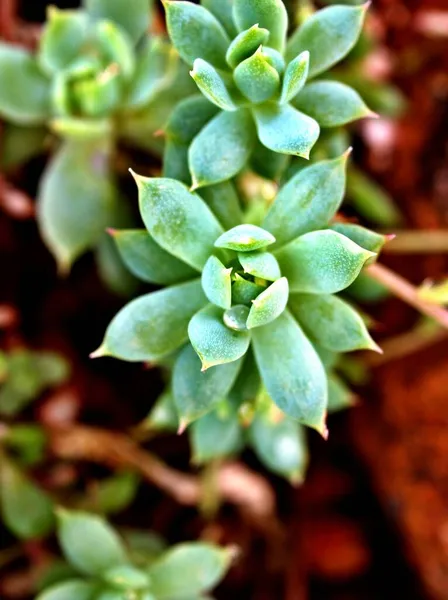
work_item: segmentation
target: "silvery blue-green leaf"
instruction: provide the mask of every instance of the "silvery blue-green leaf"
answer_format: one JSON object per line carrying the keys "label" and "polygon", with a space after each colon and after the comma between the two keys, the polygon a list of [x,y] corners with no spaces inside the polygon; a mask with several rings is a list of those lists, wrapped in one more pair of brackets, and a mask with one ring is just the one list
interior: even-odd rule
{"label": "silvery blue-green leaf", "polygon": [[187,185],[191,185],[191,177],[188,165],[188,155],[189,145],[182,142],[177,141],[173,139],[167,138],[165,142],[163,157],[163,161],[162,176],[167,178],[174,179]]}
{"label": "silvery blue-green leaf", "polygon": [[234,112],[223,112],[214,117],[200,132],[194,139],[189,151],[189,166],[195,188],[218,183],[232,178],[244,168],[251,154],[256,138],[255,128],[249,111],[241,109]]}
{"label": "silvery blue-green leaf", "polygon": [[355,280],[366,261],[372,258],[375,254],[362,248],[344,236],[330,230],[322,230],[304,234],[275,253],[283,275],[288,279],[291,292],[303,292],[313,294],[329,294],[336,293],[346,288]]}
{"label": "silvery blue-green leaf", "polygon": [[261,27],[268,29],[270,33],[268,45],[282,52],[285,44],[288,25],[288,15],[284,3],[280,0],[234,0],[234,18],[237,25],[240,30],[247,29],[256,23]]}
{"label": "silvery blue-green leaf", "polygon": [[21,48],[0,42],[0,116],[17,124],[30,125],[44,123],[50,117],[50,83],[46,76],[39,70],[35,58],[27,51]]}
{"label": "silvery blue-green leaf", "polygon": [[224,28],[214,15],[205,8],[194,4],[190,2],[165,0],[164,4],[168,31],[173,44],[185,62],[192,66],[195,58],[202,58],[217,68],[227,69],[225,57],[230,40]]}
{"label": "silvery blue-green leaf", "polygon": [[370,277],[367,273],[361,272],[355,280],[345,291],[349,296],[358,302],[373,303],[377,303],[390,296],[390,292],[386,287]]}
{"label": "silvery blue-green leaf", "polygon": [[38,62],[42,69],[50,74],[54,73],[65,68],[78,58],[88,38],[89,31],[86,16],[81,11],[69,10],[61,10],[54,6],[50,6],[47,15],[47,21],[44,27],[39,46],[37,57]]}
{"label": "silvery blue-green leaf", "polygon": [[151,590],[158,600],[171,600],[175,598],[186,598],[190,596],[201,595],[216,586],[228,570],[232,559],[232,552],[228,549],[222,549],[207,543],[197,542],[191,542],[177,545],[164,554],[161,558],[151,565],[148,572],[151,578]]}
{"label": "silvery blue-green leaf", "polygon": [[40,181],[38,193],[37,219],[42,237],[56,259],[61,270],[66,272],[72,263],[78,256],[98,243],[106,227],[115,221],[115,213],[117,209],[117,200],[111,178],[108,152],[96,144],[67,141],[62,145],[49,163]]}
{"label": "silvery blue-green leaf", "polygon": [[[122,600],[123,598],[123,592],[121,591],[109,588],[105,588],[107,589],[103,589],[95,596],[95,600]],[[154,600],[152,596],[150,596],[150,600]]]}
{"label": "silvery blue-green leaf", "polygon": [[325,371],[316,352],[298,324],[287,310],[267,326],[257,328],[252,331],[254,352],[263,382],[270,396],[277,406],[289,416],[325,435],[326,431],[325,423],[327,400],[327,381]]}
{"label": "silvery blue-green leaf", "polygon": [[113,129],[113,124],[111,120],[107,118],[73,117],[66,116],[63,116],[52,119],[48,124],[50,130],[62,138],[76,142],[89,142],[98,143],[102,141],[106,141],[110,139]]}
{"label": "silvery blue-green leaf", "polygon": [[243,214],[237,192],[234,184],[231,181],[221,182],[221,183],[203,188],[199,191],[201,196],[218,219],[222,226],[226,229],[230,229],[243,221]]}
{"label": "silvery blue-green leaf", "polygon": [[264,465],[271,471],[286,478],[294,484],[301,483],[304,479],[305,473],[308,463],[308,451],[305,436],[302,426],[294,420],[286,417],[277,422],[269,419],[267,415],[256,415],[249,429],[249,438],[256,453]]}
{"label": "silvery blue-green leaf", "polygon": [[234,22],[233,15],[233,0],[200,0],[200,4],[208,10],[218,19],[225,29],[229,36],[233,39],[237,35],[238,31]]}
{"label": "silvery blue-green leaf", "polygon": [[111,356],[132,362],[145,361],[157,361],[174,351],[188,339],[188,324],[192,316],[208,302],[203,294],[200,279],[141,296],[127,304],[113,319],[107,329],[103,343],[97,351],[93,353],[92,357]]}
{"label": "silvery blue-green leaf", "polygon": [[230,308],[231,304],[231,269],[225,267],[218,258],[212,255],[207,261],[204,267],[201,278],[203,290],[209,301],[215,305],[224,309]]}
{"label": "silvery blue-green leaf", "polygon": [[121,99],[121,87],[122,83],[118,72],[113,66],[98,75],[96,79],[81,79],[73,83],[72,90],[75,103],[78,105],[83,116],[98,118],[106,116],[117,107]]}
{"label": "silvery blue-green leaf", "polygon": [[[308,51],[304,51],[289,63],[286,69],[283,81],[280,102],[280,104],[286,104],[296,97],[305,85],[308,76],[309,62],[309,58],[310,56]],[[304,111],[312,116],[314,116],[308,111]]]}
{"label": "silvery blue-green leaf", "polygon": [[242,94],[254,104],[260,104],[272,98],[280,88],[280,77],[277,71],[272,66],[260,47],[255,53],[244,60],[236,67],[233,74],[235,83]]}
{"label": "silvery blue-green leaf", "polygon": [[335,223],[331,225],[331,229],[347,237],[365,249],[375,253],[379,253],[384,245],[387,241],[387,236],[376,233],[357,224],[347,223],[339,222],[341,223]]}
{"label": "silvery blue-green leaf", "polygon": [[287,59],[291,60],[301,52],[306,50],[310,51],[310,62],[309,77],[313,77],[328,69],[345,57],[355,44],[361,32],[368,4],[360,6],[331,6],[318,11],[311,15],[289,40],[287,48]]}
{"label": "silvery blue-green leaf", "polygon": [[198,195],[191,192],[180,182],[166,178],[150,178],[135,176],[138,188],[140,212],[146,228],[157,243],[168,252],[194,268],[200,271],[213,251],[214,242],[222,232],[222,228],[213,214],[203,200]]}
{"label": "silvery blue-green leaf", "polygon": [[291,294],[288,305],[291,310],[305,331],[322,346],[334,352],[348,352],[361,349],[380,350],[372,339],[360,315],[348,303],[334,295],[320,294]]}
{"label": "silvery blue-green leaf", "polygon": [[243,356],[246,352],[250,343],[250,335],[248,331],[237,331],[229,328],[224,324],[223,317],[223,310],[213,305],[208,305],[192,317],[188,327],[188,334],[191,344],[198,355],[202,363],[202,370],[206,370],[217,365],[234,362]]}
{"label": "silvery blue-green leaf", "polygon": [[130,590],[143,590],[149,587],[150,583],[150,578],[146,572],[130,564],[126,564],[113,567],[102,574],[102,579],[109,585],[114,588],[127,592]]}
{"label": "silvery blue-green leaf", "polygon": [[236,304],[225,311],[223,315],[223,321],[226,326],[231,329],[238,331],[243,331],[247,330],[247,319],[249,315],[249,310],[248,306],[240,304]]}
{"label": "silvery blue-green leaf", "polygon": [[171,387],[167,387],[156,400],[150,412],[141,425],[144,430],[169,431],[176,431],[178,427],[178,422],[179,420],[174,401],[173,393]]}
{"label": "silvery blue-green leaf", "polygon": [[355,403],[355,399],[353,393],[339,377],[331,373],[328,377],[328,412],[332,413],[352,407]]}
{"label": "silvery blue-green leaf", "polygon": [[95,515],[79,511],[70,511],[59,509],[57,513],[58,521],[58,539],[64,554],[70,564],[86,575],[101,576],[107,569],[128,563],[128,558],[122,541],[105,520]]}
{"label": "silvery blue-green leaf", "polygon": [[235,381],[235,382],[228,395],[228,399],[232,406],[237,408],[246,403],[253,403],[255,400],[259,391],[261,384],[260,376],[253,352],[250,347],[245,356],[242,368]]}
{"label": "silvery blue-green leaf", "polygon": [[215,247],[224,248],[241,252],[248,252],[269,246],[275,242],[275,238],[267,231],[257,226],[250,224],[241,224],[223,233],[215,242]]}
{"label": "silvery blue-green leaf", "polygon": [[272,253],[260,251],[262,252],[247,252],[239,253],[238,258],[243,268],[244,272],[256,277],[270,281],[274,281],[280,278],[281,276],[280,268],[276,259]]}
{"label": "silvery blue-green leaf", "polygon": [[286,307],[288,301],[289,291],[288,281],[284,276],[273,283],[255,299],[252,302],[252,306],[247,321],[247,328],[250,329],[258,328],[267,324],[278,318],[282,314]]}
{"label": "silvery blue-green leaf", "polygon": [[236,274],[235,276],[235,280],[232,285],[232,299],[234,303],[239,304],[243,304],[248,306],[252,306],[252,301],[262,292],[263,292],[265,288],[250,281],[243,279],[240,275]]}
{"label": "silvery blue-green leaf", "polygon": [[195,271],[190,267],[161,248],[152,238],[146,230],[136,230],[112,230],[111,234],[123,261],[128,268],[134,275],[147,282],[168,285],[178,282],[182,282],[195,276]]}
{"label": "silvery blue-green leaf", "polygon": [[178,102],[170,116],[167,125],[165,129],[167,138],[187,144],[191,143],[194,138],[213,117],[219,112],[218,108],[201,95],[193,95]]}
{"label": "silvery blue-green leaf", "polygon": [[192,424],[190,437],[192,448],[193,462],[197,464],[201,464],[215,459],[228,457],[239,453],[244,444],[243,433],[236,411],[228,403],[223,410],[219,406],[215,410],[200,418]]}
{"label": "silvery blue-green leaf", "polygon": [[353,121],[374,115],[370,110],[356,91],[352,88],[336,81],[320,80],[307,84],[294,100],[293,104],[300,110],[311,116],[318,122],[321,127],[336,127],[344,125]]}
{"label": "silvery blue-green leaf", "polygon": [[278,180],[286,169],[290,159],[288,155],[276,153],[263,146],[258,140],[250,160],[250,164],[253,170],[259,175],[264,178],[272,180]]}
{"label": "silvery blue-green leaf", "polygon": [[279,74],[283,74],[285,70],[286,65],[285,60],[282,54],[278,51],[266,45],[263,49],[264,54],[269,63],[276,69]]}
{"label": "silvery blue-green leaf", "polygon": [[132,40],[124,30],[118,27],[113,21],[105,20],[98,23],[95,29],[96,41],[102,56],[109,63],[118,66],[119,72],[127,81],[134,73],[136,65],[134,50]]}
{"label": "silvery blue-green leaf", "polygon": [[49,534],[54,526],[53,503],[47,494],[36,485],[14,465],[2,455],[0,462],[0,510],[3,522],[18,538],[24,540],[43,537]]}
{"label": "silvery blue-green leaf", "polygon": [[313,340],[313,345],[324,367],[327,372],[331,369],[335,368],[339,360],[340,354],[332,352],[327,349],[323,347]]}
{"label": "silvery blue-green leaf", "polygon": [[70,580],[55,584],[41,592],[37,597],[36,600],[93,600],[97,589],[97,584],[79,579],[70,579]]}
{"label": "silvery blue-green leaf", "polygon": [[275,235],[278,247],[285,244],[303,233],[325,227],[337,211],[344,196],[346,177],[346,165],[348,152],[336,159],[319,162],[301,170],[295,175],[280,189],[263,222],[263,226]]}
{"label": "silvery blue-green leaf", "polygon": [[201,370],[201,361],[192,346],[188,344],[180,353],[174,366],[172,383],[174,401],[180,417],[181,427],[183,427],[212,410],[218,403],[225,399],[235,380],[241,368],[242,361],[238,360],[227,364],[219,365],[205,371]]}
{"label": "silvery blue-green leaf", "polygon": [[289,105],[266,104],[253,109],[259,138],[262,144],[275,152],[300,156],[304,158],[308,158],[311,149],[319,136],[319,124],[313,119],[298,111]]}
{"label": "silvery blue-green leaf", "polygon": [[123,0],[84,0],[84,4],[90,17],[96,20],[101,20],[106,19],[112,21],[126,31],[134,43],[138,41],[148,29],[150,24],[150,17],[153,0],[128,0],[124,3]]}
{"label": "silvery blue-green leaf", "polygon": [[118,295],[126,298],[135,295],[140,283],[126,267],[111,237],[105,232],[99,241],[95,251],[95,257],[98,273],[101,280],[109,290]]}
{"label": "silvery blue-green leaf", "polygon": [[200,90],[208,100],[223,110],[230,111],[235,111],[238,107],[233,100],[230,92],[223,78],[217,70],[211,64],[200,58],[196,58],[193,64],[193,69],[190,74]]}
{"label": "silvery blue-green leaf", "polygon": [[227,62],[231,68],[235,68],[238,64],[252,55],[258,49],[260,45],[264,44],[269,37],[269,30],[258,27],[258,23],[246,30],[241,32],[232,42],[227,50],[226,59]]}

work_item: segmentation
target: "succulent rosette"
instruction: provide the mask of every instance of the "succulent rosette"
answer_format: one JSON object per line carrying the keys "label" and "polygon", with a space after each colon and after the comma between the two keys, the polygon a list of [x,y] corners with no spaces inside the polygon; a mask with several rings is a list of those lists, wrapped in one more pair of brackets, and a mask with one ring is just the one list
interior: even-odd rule
{"label": "succulent rosette", "polygon": [[[336,159],[317,163],[303,169],[283,186],[259,225],[247,224],[232,182],[210,187],[202,197],[179,182],[168,178],[148,178],[135,175],[138,188],[140,211],[146,230],[115,231],[113,235],[123,259],[132,272],[144,280],[168,287],[136,298],[119,312],[108,327],[103,343],[93,356],[114,356],[123,360],[162,363],[174,357],[171,388],[180,423],[185,426],[210,412],[239,386],[245,386],[251,369],[258,375],[269,397],[286,416],[325,434],[328,403],[328,383],[325,368],[316,347],[335,353],[377,348],[357,311],[337,295],[355,280],[366,263],[373,260],[385,238],[358,226],[331,222],[344,196],[347,153]],[[227,199],[220,216],[217,209],[223,196]],[[238,381],[239,372],[243,374],[243,381]]]}
{"label": "succulent rosette", "polygon": [[199,6],[190,2],[164,0],[169,34],[173,44],[185,62],[192,67],[191,75],[203,95],[182,102],[172,116],[167,128],[167,141],[164,163],[164,175],[185,181],[189,172],[194,189],[233,178],[250,160],[263,169],[273,169],[266,162],[278,163],[284,154],[308,158],[311,149],[319,136],[320,127],[335,127],[372,114],[356,91],[345,84],[332,80],[314,79],[346,56],[357,41],[362,28],[366,7],[333,6],[314,13],[287,41],[288,16],[282,0],[203,0]]}

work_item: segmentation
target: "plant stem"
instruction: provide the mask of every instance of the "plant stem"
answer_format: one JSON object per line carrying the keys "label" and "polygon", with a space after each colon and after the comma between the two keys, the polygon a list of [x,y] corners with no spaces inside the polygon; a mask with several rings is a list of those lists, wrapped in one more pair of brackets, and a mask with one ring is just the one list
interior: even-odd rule
{"label": "plant stem", "polygon": [[392,253],[403,254],[414,253],[425,254],[444,253],[448,252],[448,231],[444,230],[427,230],[409,231],[396,231],[396,237],[387,243],[382,250],[386,253]]}
{"label": "plant stem", "polygon": [[448,329],[448,311],[435,304],[422,300],[418,292],[417,288],[402,277],[383,265],[376,263],[367,268],[366,272],[370,277],[383,285],[395,295],[420,312],[434,319],[444,327]]}

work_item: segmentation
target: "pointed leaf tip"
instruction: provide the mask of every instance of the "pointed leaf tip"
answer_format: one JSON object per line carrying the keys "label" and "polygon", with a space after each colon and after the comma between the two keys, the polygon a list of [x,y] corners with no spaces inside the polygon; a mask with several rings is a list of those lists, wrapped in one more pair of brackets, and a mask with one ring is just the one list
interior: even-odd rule
{"label": "pointed leaf tip", "polygon": [[89,358],[93,359],[107,356],[108,354],[106,347],[103,343],[98,349],[89,354]]}
{"label": "pointed leaf tip", "polygon": [[183,418],[181,419],[180,419],[178,428],[177,433],[177,435],[181,435],[185,432],[187,428],[190,423],[187,419]]}
{"label": "pointed leaf tip", "polygon": [[112,237],[114,237],[118,232],[118,230],[114,228],[106,228],[106,233]]}

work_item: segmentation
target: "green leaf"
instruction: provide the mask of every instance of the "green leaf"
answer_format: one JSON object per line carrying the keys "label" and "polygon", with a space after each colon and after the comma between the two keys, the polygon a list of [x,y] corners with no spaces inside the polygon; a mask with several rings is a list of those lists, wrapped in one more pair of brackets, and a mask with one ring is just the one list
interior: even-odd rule
{"label": "green leaf", "polygon": [[200,4],[212,13],[220,22],[224,27],[229,36],[233,39],[238,33],[236,26],[233,19],[233,0],[200,0]]}
{"label": "green leaf", "polygon": [[338,376],[332,374],[328,376],[328,412],[332,413],[352,407],[355,403],[355,399],[352,392]]}
{"label": "green leaf", "polygon": [[238,258],[243,268],[244,272],[256,277],[270,281],[274,281],[280,278],[281,276],[280,268],[274,255],[268,252],[247,252],[239,253]]}
{"label": "green leaf", "polygon": [[376,233],[370,230],[358,225],[350,223],[341,223],[332,224],[331,229],[347,237],[360,246],[365,249],[375,253],[379,253],[384,245],[387,241],[387,236]]}
{"label": "green leaf", "polygon": [[291,292],[303,292],[313,294],[330,294],[339,292],[349,286],[356,278],[367,260],[375,256],[372,252],[365,250],[344,236],[330,230],[322,230],[304,234],[275,253],[283,275],[288,279]]}
{"label": "green leaf", "polygon": [[21,126],[10,123],[3,123],[2,136],[0,151],[0,168],[5,172],[11,170],[19,165],[27,162],[34,157],[39,155],[45,150],[47,135],[47,129],[41,126]]}
{"label": "green leaf", "polygon": [[205,294],[210,302],[219,307],[226,309],[231,307],[231,273],[232,269],[226,268],[219,259],[212,255],[205,264],[202,274],[202,286]]}
{"label": "green leaf", "polygon": [[180,101],[173,110],[169,118],[166,128],[166,134],[168,139],[174,140],[186,144],[190,144],[208,122],[219,112],[218,108],[201,95],[194,95]]}
{"label": "green leaf", "polygon": [[167,387],[157,399],[150,412],[143,422],[142,426],[145,430],[168,431],[176,431],[178,424],[178,416],[174,402],[173,394],[171,388]]}
{"label": "green leaf", "polygon": [[36,600],[93,600],[98,587],[95,584],[79,579],[71,579],[71,580],[58,583],[43,591],[37,596]]}
{"label": "green leaf", "polygon": [[129,270],[136,276],[145,281],[164,285],[168,285],[190,279],[195,276],[195,271],[190,267],[173,256],[161,248],[152,238],[146,230],[112,230],[111,234],[123,261]]}
{"label": "green leaf", "polygon": [[118,295],[126,298],[135,294],[139,286],[139,282],[126,267],[118,251],[116,246],[110,236],[104,233],[96,249],[95,257],[98,273],[101,280],[109,290]]}
{"label": "green leaf", "polygon": [[258,27],[258,23],[237,35],[228,48],[226,56],[226,61],[231,68],[235,68],[239,63],[248,58],[259,48],[259,46],[265,43],[269,36],[269,30]]}
{"label": "green leaf", "polygon": [[[301,91],[307,80],[309,67],[309,60],[310,56],[308,51],[304,51],[288,64],[283,80],[280,104],[287,104]],[[314,116],[308,111],[304,111],[312,116]]]}
{"label": "green leaf", "polygon": [[135,497],[138,489],[139,479],[137,475],[133,472],[122,472],[105,479],[96,482],[93,490],[92,497],[88,498],[81,504],[81,508],[109,515],[122,512],[131,504]]}
{"label": "green leaf", "polygon": [[243,221],[243,214],[237,192],[233,183],[229,181],[225,181],[215,185],[209,186],[200,190],[200,194],[225,229],[229,229],[239,224]]}
{"label": "green leaf", "polygon": [[202,363],[202,370],[204,371],[214,366],[232,362],[237,360],[245,354],[250,344],[250,334],[246,331],[238,331],[228,328],[223,321],[223,311],[217,307],[209,305],[192,317],[188,327],[188,334],[192,345],[199,357]]}
{"label": "green leaf", "polygon": [[309,77],[313,77],[325,71],[345,57],[354,46],[361,32],[368,4],[360,6],[331,6],[318,11],[308,18],[289,40],[286,54],[288,61],[307,49],[310,53],[310,60]]}
{"label": "green leaf", "polygon": [[201,58],[198,58],[194,60],[193,69],[190,74],[200,90],[208,100],[223,110],[230,111],[235,111],[238,107],[233,100],[230,92],[223,78],[214,67]]}
{"label": "green leaf", "polygon": [[196,419],[209,412],[220,402],[224,399],[233,385],[242,365],[242,360],[234,361],[230,363],[216,366],[205,371],[201,370],[201,361],[192,346],[188,344],[180,353],[176,361],[173,372],[173,395],[175,404],[181,419],[181,429]]}
{"label": "green leaf", "polygon": [[303,234],[319,228],[325,227],[337,211],[344,196],[346,177],[346,164],[349,153],[345,153],[337,159],[319,162],[301,170],[282,187],[263,222],[263,226],[275,235],[278,247]]}
{"label": "green leaf", "polygon": [[266,104],[253,109],[259,138],[262,144],[275,152],[300,156],[304,158],[309,158],[310,151],[319,136],[319,125],[315,120],[300,112],[289,105]]}
{"label": "green leaf", "polygon": [[158,600],[171,600],[175,598],[182,598],[206,592],[218,584],[228,570],[232,557],[231,552],[206,543],[192,542],[177,545],[166,553],[150,567],[149,572],[152,583],[151,590]]}
{"label": "green leaf", "polygon": [[149,28],[150,20],[150,12],[152,5],[152,0],[127,0],[124,4],[123,0],[84,0],[84,4],[90,17],[96,20],[101,20],[106,19],[112,21],[126,31],[134,43],[138,41]]}
{"label": "green leaf", "polygon": [[173,44],[183,59],[188,64],[192,66],[196,58],[202,58],[217,68],[227,69],[225,57],[230,40],[225,30],[219,21],[205,8],[189,2],[165,0],[164,4],[168,31]]}
{"label": "green leaf", "polygon": [[292,103],[300,110],[311,116],[318,122],[321,127],[336,127],[344,125],[353,121],[375,115],[370,110],[356,91],[348,86],[339,82],[319,80],[308,84],[304,88]]}
{"label": "green leaf", "polygon": [[347,294],[358,302],[371,303],[377,303],[386,298],[390,295],[389,290],[383,285],[369,277],[367,273],[361,272],[355,280],[346,290]]}
{"label": "green leaf", "polygon": [[288,16],[285,6],[281,0],[234,0],[234,19],[239,29],[242,30],[247,29],[257,23],[261,27],[268,29],[270,34],[268,45],[281,52],[284,50],[288,25]]}
{"label": "green leaf", "polygon": [[239,408],[243,405],[248,403],[252,405],[256,398],[261,385],[261,380],[258,368],[255,361],[254,355],[250,347],[244,358],[243,366],[242,367],[235,382],[228,395],[228,399],[232,406]]}
{"label": "green leaf", "polygon": [[255,129],[251,115],[247,110],[241,109],[234,112],[222,112],[212,119],[195,138],[189,150],[189,166],[195,188],[218,183],[232,178],[240,172],[246,164],[252,151],[256,137]]}
{"label": "green leaf", "polygon": [[308,462],[308,452],[304,433],[300,424],[286,417],[278,421],[270,420],[268,415],[256,415],[249,429],[249,438],[254,449],[259,458],[270,471],[285,477],[294,484],[303,482]]}
{"label": "green leaf", "polygon": [[103,580],[110,586],[122,591],[125,593],[130,591],[128,590],[143,590],[149,587],[150,581],[150,577],[144,571],[139,569],[132,565],[119,565],[107,570],[102,576]]}
{"label": "green leaf", "polygon": [[223,408],[219,407],[196,421],[191,425],[191,434],[190,438],[192,447],[193,461],[196,465],[208,462],[215,459],[224,458],[237,454],[242,448],[244,443],[242,428],[239,422],[238,416],[234,409],[227,403]]}
{"label": "green leaf", "polygon": [[73,83],[72,90],[75,103],[79,106],[81,114],[88,117],[98,118],[105,117],[117,107],[121,99],[121,79],[117,70],[112,66],[99,75],[94,79],[81,79]]}
{"label": "green leaf", "polygon": [[70,511],[59,509],[57,514],[58,518],[58,539],[63,551],[64,555],[73,566],[83,573],[88,575],[99,576],[112,567],[126,564],[128,560],[123,543],[116,533],[107,523],[104,519],[91,514],[79,511]]}
{"label": "green leaf", "polygon": [[244,305],[239,305],[237,304],[226,310],[223,315],[223,322],[227,327],[236,331],[243,331],[247,330],[246,322],[249,315],[249,308]]}
{"label": "green leaf", "polygon": [[250,281],[243,279],[240,275],[236,274],[235,276],[235,280],[232,285],[232,299],[234,303],[239,304],[250,306],[252,302],[265,288]]}
{"label": "green leaf", "polygon": [[37,217],[41,235],[55,257],[61,270],[66,271],[77,257],[98,243],[106,227],[113,221],[116,208],[116,200],[110,176],[109,156],[98,145],[70,141],[63,144],[48,165],[40,182],[38,194],[38,212]]}
{"label": "green leaf", "polygon": [[215,247],[228,249],[240,252],[248,252],[262,248],[272,244],[275,242],[275,238],[267,231],[257,226],[250,224],[241,224],[222,234],[215,242]]}
{"label": "green leaf", "polygon": [[259,104],[271,99],[280,87],[280,78],[279,74],[274,67],[272,67],[267,57],[263,54],[262,46],[255,53],[248,58],[242,61],[235,69],[233,74],[236,85],[243,95],[254,104]]}
{"label": "green leaf", "polygon": [[118,67],[120,76],[127,80],[133,75],[136,67],[135,55],[132,41],[125,31],[124,31],[112,21],[105,20],[98,23],[95,30],[96,38],[96,42],[103,58],[106,61],[111,65]]}
{"label": "green leaf", "polygon": [[48,495],[27,478],[20,470],[2,456],[0,460],[0,507],[4,523],[17,537],[24,540],[46,536],[51,532],[54,526],[53,505]]}
{"label": "green leaf", "polygon": [[112,122],[107,118],[75,117],[59,117],[49,121],[49,126],[52,132],[63,138],[65,138],[69,141],[84,143],[97,143],[103,140],[109,139],[112,133]]}
{"label": "green leaf", "polygon": [[254,300],[247,320],[247,328],[252,329],[264,326],[277,318],[282,314],[286,307],[288,300],[289,290],[288,281],[284,276],[273,283]]}
{"label": "green leaf", "polygon": [[213,251],[213,246],[216,239],[222,232],[222,228],[213,214],[205,203],[198,195],[191,192],[182,184],[174,180],[165,178],[148,178],[134,175],[138,186],[140,211],[145,225],[151,235],[158,244],[169,253],[196,269],[200,271]]}
{"label": "green leaf", "polygon": [[306,332],[323,347],[334,352],[348,352],[361,349],[380,350],[371,337],[360,315],[345,301],[333,295],[299,294],[291,294],[288,306]]}
{"label": "green leaf", "polygon": [[271,398],[283,412],[302,423],[319,431],[323,435],[327,434],[325,424],[327,400],[327,385],[326,374],[318,355],[298,324],[287,310],[282,315],[266,326],[254,329],[252,333],[255,356],[264,384]]}
{"label": "green leaf", "polygon": [[40,72],[33,56],[26,50],[0,42],[0,115],[5,119],[20,125],[29,125],[45,123],[50,115],[50,83],[46,76]]}
{"label": "green leaf", "polygon": [[40,41],[37,59],[43,70],[51,74],[64,69],[77,59],[82,52],[82,48],[88,39],[88,25],[85,14],[80,11],[70,10],[61,10],[54,6],[49,6],[47,14],[47,21],[44,27]]}
{"label": "green leaf", "polygon": [[114,318],[108,328],[103,342],[99,349],[94,353],[92,357],[111,356],[132,362],[145,361],[157,361],[174,351],[188,339],[188,324],[192,316],[206,304],[206,299],[202,291],[200,279],[191,282],[178,285],[142,296],[127,304]]}

